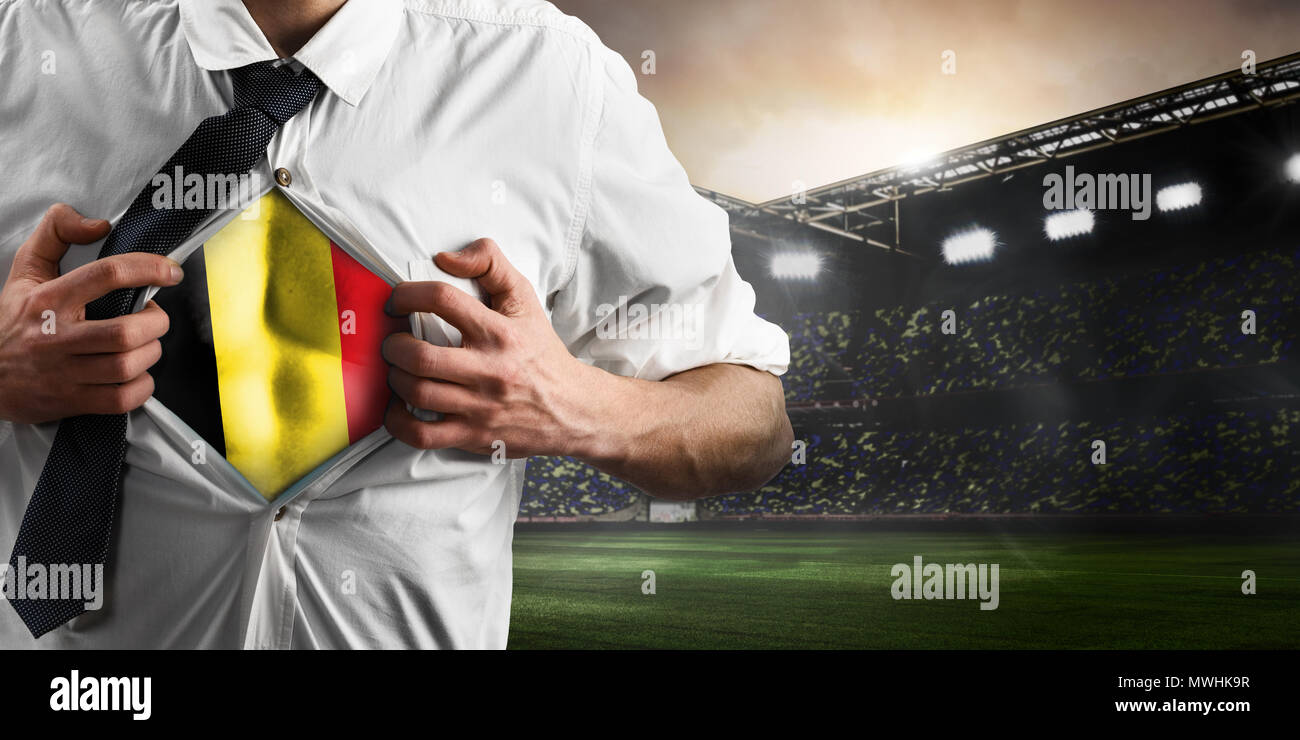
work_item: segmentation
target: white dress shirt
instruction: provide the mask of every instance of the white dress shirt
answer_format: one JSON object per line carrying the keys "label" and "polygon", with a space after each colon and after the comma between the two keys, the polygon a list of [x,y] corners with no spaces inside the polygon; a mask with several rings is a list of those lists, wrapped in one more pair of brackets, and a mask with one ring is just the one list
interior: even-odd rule
{"label": "white dress shirt", "polygon": [[[697,196],[666,144],[653,106],[638,95],[634,72],[581,22],[535,0],[352,0],[294,58],[317,75],[327,88],[273,137],[260,175],[273,188],[272,169],[289,169],[293,182],[282,190],[315,224],[391,282],[427,276],[432,254],[491,236],[534,286],[558,334],[577,357],[619,374],[654,379],[710,363],[740,363],[780,374],[789,360],[785,333],[753,315],[754,292],[733,269],[726,214]],[[382,429],[355,444],[269,504],[220,458],[192,464],[191,431],[154,398],[129,417],[127,462],[104,606],[34,641],[8,604],[0,606],[0,647],[76,648],[505,647],[509,622],[512,534],[525,471],[521,460],[504,465],[461,451],[420,451],[393,440]],[[158,168],[204,119],[229,109],[232,83],[226,70],[277,57],[239,0],[47,2],[0,1],[0,266],[5,269],[51,203],[66,201],[86,215],[116,221]],[[0,424],[0,559],[7,557],[58,426]],[[597,330],[609,305],[684,305],[702,317],[698,333],[640,340]],[[99,244],[72,247],[64,271],[94,258]],[[183,250],[231,217],[217,216]]]}

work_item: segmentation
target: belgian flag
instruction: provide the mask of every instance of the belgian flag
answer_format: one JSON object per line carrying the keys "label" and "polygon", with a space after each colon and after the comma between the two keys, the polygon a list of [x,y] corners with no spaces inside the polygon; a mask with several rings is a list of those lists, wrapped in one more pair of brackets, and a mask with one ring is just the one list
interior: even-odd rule
{"label": "belgian flag", "polygon": [[154,299],[169,315],[172,327],[162,341],[163,356],[153,369],[157,399],[202,437],[211,450],[221,454],[270,500],[328,459],[381,426],[389,395],[381,345],[386,335],[409,328],[405,320],[389,318],[383,310],[392,288],[335,244],[275,189],[220,230],[184,262],[185,278],[181,285],[161,290]]}

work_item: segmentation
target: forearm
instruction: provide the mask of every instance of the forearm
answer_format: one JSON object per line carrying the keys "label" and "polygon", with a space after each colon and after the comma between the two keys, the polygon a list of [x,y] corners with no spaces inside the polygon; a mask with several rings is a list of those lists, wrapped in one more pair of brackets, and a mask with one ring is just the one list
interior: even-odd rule
{"label": "forearm", "polygon": [[584,425],[586,432],[573,437],[572,455],[609,474],[627,480],[651,495],[661,498],[683,500],[758,488],[772,478],[789,459],[793,434],[785,409],[781,382],[773,375],[744,366],[718,363],[688,371],[657,382],[625,378],[593,369],[585,384]]}

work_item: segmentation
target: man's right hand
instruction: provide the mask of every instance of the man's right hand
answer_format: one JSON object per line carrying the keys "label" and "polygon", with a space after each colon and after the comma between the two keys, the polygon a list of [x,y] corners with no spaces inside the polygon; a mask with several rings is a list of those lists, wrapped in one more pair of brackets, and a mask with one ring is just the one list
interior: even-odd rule
{"label": "man's right hand", "polygon": [[52,206],[29,239],[19,248],[0,296],[0,419],[21,423],[39,423],[76,415],[125,413],[141,406],[153,393],[154,383],[147,371],[161,356],[160,338],[169,330],[168,316],[151,300],[142,312],[95,322],[84,317],[86,304],[117,289],[176,285],[182,278],[181,266],[166,257],[138,252],[102,258],[59,276],[59,263],[71,244],[92,244],[110,231],[108,221],[84,218],[65,203]]}

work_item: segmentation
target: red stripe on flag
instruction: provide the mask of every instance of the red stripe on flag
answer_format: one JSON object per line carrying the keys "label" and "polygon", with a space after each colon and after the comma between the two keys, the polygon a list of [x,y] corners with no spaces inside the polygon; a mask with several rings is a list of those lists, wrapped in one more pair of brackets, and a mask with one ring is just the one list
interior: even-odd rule
{"label": "red stripe on flag", "polygon": [[390,391],[387,385],[388,367],[381,355],[382,341],[390,334],[410,328],[405,320],[388,317],[383,310],[392,288],[381,278],[368,270],[331,241],[334,282],[339,317],[342,372],[349,440],[352,444],[382,426]]}

